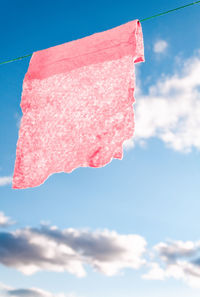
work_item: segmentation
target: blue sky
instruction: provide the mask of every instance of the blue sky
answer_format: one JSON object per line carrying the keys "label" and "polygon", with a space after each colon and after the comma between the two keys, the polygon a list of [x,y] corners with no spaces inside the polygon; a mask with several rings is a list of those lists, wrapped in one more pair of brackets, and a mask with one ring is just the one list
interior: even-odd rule
{"label": "blue sky", "polygon": [[[186,296],[195,297],[200,295],[200,249],[199,226],[200,191],[199,187],[200,171],[200,132],[200,55],[199,20],[200,6],[198,5],[142,23],[146,62],[136,65],[137,85],[135,96],[136,131],[134,139],[125,144],[123,160],[114,160],[103,168],[78,168],[69,174],[65,173],[54,174],[39,187],[23,190],[12,190],[10,181],[13,174],[20,119],[22,115],[20,105],[23,79],[28,67],[29,59],[0,66],[0,239],[0,291],[3,296],[24,296],[26,288],[26,296],[51,297],[107,297],[145,297]],[[109,29],[135,19],[140,19],[188,3],[184,1],[109,1],[46,1],[2,1],[0,7],[2,14],[0,19],[1,33],[0,61],[3,61]],[[54,264],[43,261],[44,252],[55,253]],[[72,261],[66,257],[66,241],[71,248],[76,261]]]}

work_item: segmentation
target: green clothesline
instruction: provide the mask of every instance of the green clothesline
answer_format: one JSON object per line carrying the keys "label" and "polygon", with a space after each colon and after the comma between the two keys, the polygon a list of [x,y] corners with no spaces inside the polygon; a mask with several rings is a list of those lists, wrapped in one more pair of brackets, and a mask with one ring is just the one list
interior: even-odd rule
{"label": "green clothesline", "polygon": [[190,3],[186,5],[182,6],[166,11],[152,16],[147,18],[141,19],[140,22],[141,22],[152,19],[153,18],[154,18],[170,13],[174,11],[182,9],[186,7],[194,5],[200,3],[200,1],[197,1]]}
{"label": "green clothesline", "polygon": [[[172,12],[175,11],[185,8],[189,6],[190,6],[200,3],[200,1],[196,1],[191,3],[190,3],[186,5],[175,8],[164,12],[162,12],[158,14],[154,15],[150,17],[145,18],[140,20],[140,22],[142,22],[158,17]],[[29,54],[19,57],[9,60],[5,61],[0,63],[0,65],[9,63],[23,59],[31,56],[32,54],[33,53]]]}

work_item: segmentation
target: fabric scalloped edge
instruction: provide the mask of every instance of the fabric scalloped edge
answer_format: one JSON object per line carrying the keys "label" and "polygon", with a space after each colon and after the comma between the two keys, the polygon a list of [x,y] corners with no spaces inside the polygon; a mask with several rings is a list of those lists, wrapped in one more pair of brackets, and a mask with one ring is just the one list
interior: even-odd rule
{"label": "fabric scalloped edge", "polygon": [[23,113],[19,133],[16,151],[16,158],[12,185],[12,189],[22,189],[39,186],[44,183],[47,178],[54,173],[63,172],[69,173],[79,167],[103,167],[111,162],[113,158],[123,159],[123,142],[134,136],[134,112],[133,105],[135,101],[134,97],[135,77],[134,64],[144,61],[144,53],[142,29],[139,20],[134,20],[118,27],[86,37],[34,53],[31,59],[28,71],[24,77],[22,96],[20,105]]}

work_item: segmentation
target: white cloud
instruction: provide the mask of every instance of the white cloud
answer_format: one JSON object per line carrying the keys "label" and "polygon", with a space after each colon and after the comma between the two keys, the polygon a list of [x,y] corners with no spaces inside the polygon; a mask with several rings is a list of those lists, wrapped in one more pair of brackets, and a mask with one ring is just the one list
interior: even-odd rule
{"label": "white cloud", "polygon": [[174,150],[185,153],[189,152],[194,148],[200,151],[200,134],[199,130],[200,124],[200,53],[196,56],[186,61],[183,65],[181,73],[176,73],[171,76],[164,76],[154,85],[149,88],[147,95],[142,94],[141,89],[137,96],[137,100],[134,106],[135,112],[135,134],[133,138],[127,141],[124,146],[126,148],[132,148],[136,143],[143,144],[150,138],[155,137],[163,141],[166,145]]}
{"label": "white cloud", "polygon": [[165,52],[168,46],[168,43],[164,40],[157,40],[159,41],[155,42],[153,49],[155,53],[161,53]]}
{"label": "white cloud", "polygon": [[12,222],[10,218],[5,216],[3,212],[0,212],[0,227],[6,227],[13,224],[15,223],[13,221]]}
{"label": "white cloud", "polygon": [[144,279],[159,280],[163,280],[169,278],[173,278],[177,280],[181,280],[185,282],[192,287],[196,288],[200,288],[200,241],[194,242],[189,241],[185,242],[181,241],[172,241],[168,243],[161,242],[153,248],[156,253],[155,256],[158,262],[153,262],[149,264],[150,268],[149,272],[143,276]]}
{"label": "white cloud", "polygon": [[14,116],[16,120],[16,125],[18,129],[20,128],[22,117],[17,111],[14,115]]}
{"label": "white cloud", "polygon": [[85,230],[68,229],[60,230],[55,227],[42,226],[39,228],[27,228],[5,233],[0,233],[0,263],[6,266],[16,268],[25,274],[29,275],[41,270],[62,271],[66,271],[80,277],[86,276],[86,272],[84,268],[85,264],[90,265],[94,269],[108,276],[111,276],[120,273],[124,268],[139,269],[145,262],[143,255],[146,249],[146,242],[143,237],[134,234],[122,235],[114,231],[105,230],[92,232]]}
{"label": "white cloud", "polygon": [[18,297],[22,296],[31,297],[76,297],[78,296],[74,293],[64,294],[66,293],[60,293],[54,294],[47,291],[36,288],[13,288],[2,283],[0,283],[0,291],[1,297],[9,297],[7,296],[14,297]]}
{"label": "white cloud", "polygon": [[[9,267],[15,268],[25,274],[30,275],[38,271],[45,271],[67,272],[83,278],[86,274],[84,265],[89,265],[95,270],[107,276],[113,276],[117,274],[122,273],[124,269],[128,268],[136,270],[142,267],[146,267],[148,269],[147,273],[143,274],[142,278],[148,280],[164,280],[171,278],[183,281],[192,287],[200,288],[200,241],[176,241],[160,242],[152,248],[147,248],[147,242],[142,236],[134,234],[120,234],[115,231],[103,230],[90,231],[85,229],[81,230],[70,228],[61,230],[56,227],[45,224],[37,228],[25,228],[7,232],[0,232],[0,264]],[[36,289],[12,289],[4,285],[0,284],[0,291],[6,292],[11,296],[16,296],[25,295],[31,297],[76,297],[72,294],[58,294],[56,295]],[[10,224],[10,219],[0,212],[0,226]]]}
{"label": "white cloud", "polygon": [[0,177],[0,186],[3,186],[8,185],[12,183],[12,177],[10,176],[3,176],[5,177]]}
{"label": "white cloud", "polygon": [[158,263],[152,262],[153,263],[148,263],[147,266],[151,268],[150,269],[148,273],[143,275],[142,277],[143,279],[156,280],[164,280],[165,276],[165,271],[160,267]]}

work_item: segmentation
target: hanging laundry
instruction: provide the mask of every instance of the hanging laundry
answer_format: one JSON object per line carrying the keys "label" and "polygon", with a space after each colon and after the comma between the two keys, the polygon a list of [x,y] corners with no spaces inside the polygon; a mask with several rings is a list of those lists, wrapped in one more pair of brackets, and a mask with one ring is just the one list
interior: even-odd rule
{"label": "hanging laundry", "polygon": [[22,96],[20,105],[23,113],[18,138],[12,188],[17,189],[23,189],[41,185],[51,174],[61,172],[69,173],[79,167],[101,167],[106,165],[114,158],[123,159],[123,142],[133,136],[134,132],[134,109],[133,111],[135,78],[134,63],[144,61],[143,39],[141,25],[137,19],[117,27],[77,40],[36,52],[32,56],[29,67],[24,79]]}

